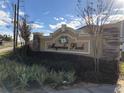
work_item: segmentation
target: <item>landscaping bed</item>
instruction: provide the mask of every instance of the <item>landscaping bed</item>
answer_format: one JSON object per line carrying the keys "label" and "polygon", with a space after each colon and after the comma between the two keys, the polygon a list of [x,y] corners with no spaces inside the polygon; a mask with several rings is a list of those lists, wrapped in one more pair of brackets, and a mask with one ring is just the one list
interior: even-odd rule
{"label": "landscaping bed", "polygon": [[30,50],[29,49],[26,55],[25,55],[22,50],[23,49],[19,49],[16,54],[12,53],[7,53],[7,55],[1,55],[0,60],[0,80],[1,82],[6,84],[7,82],[7,85],[11,84],[14,86],[21,88],[25,88],[32,87],[31,85],[39,86],[46,85],[50,86],[55,88],[61,86],[72,85],[79,82],[87,82],[107,84],[115,84],[117,81],[119,73],[118,72],[118,62],[116,61],[110,61],[102,60],[101,58],[99,65],[99,72],[95,72],[94,69],[94,60],[93,58],[81,55],[69,54],[65,53],[49,52],[34,52]]}
{"label": "landscaping bed", "polygon": [[27,57],[23,56],[24,55],[20,56],[24,59],[20,62],[27,65],[31,65],[35,64],[44,66],[48,71],[52,71],[51,70],[58,72],[59,71],[75,71],[76,79],[76,81],[81,81],[97,83],[107,83],[113,84],[117,82],[119,75],[119,65],[117,61],[113,60],[109,61],[102,59],[100,59],[99,66],[99,72],[95,72],[94,63],[94,59],[91,57],[86,56],[82,55],[74,54],[63,53],[55,52],[34,52],[29,49],[27,53]]}
{"label": "landscaping bed", "polygon": [[[2,60],[2,62],[0,62],[0,83],[2,86],[2,83],[8,86],[8,84],[12,84],[14,87],[21,88],[31,87],[32,84],[37,86],[41,86],[45,84],[52,85],[53,87],[57,87],[61,85],[66,85],[74,83],[76,77],[74,76],[75,72],[71,71],[66,72],[62,71],[57,72],[53,71],[47,71],[47,69],[41,66],[36,65],[28,66],[21,64],[20,64],[13,62],[9,62],[9,60]],[[8,63],[5,62],[8,61]]]}
{"label": "landscaping bed", "polygon": [[35,61],[30,61],[25,64],[39,64],[43,65],[47,68],[51,70],[52,69],[56,71],[60,71],[62,70],[66,71],[71,70],[75,70],[77,78],[77,80],[82,81],[88,82],[103,83],[112,83],[110,84],[116,83],[117,79],[118,79],[119,71],[118,62],[113,60],[112,61],[108,61],[106,60],[100,59],[99,66],[99,72],[94,72],[94,59],[91,57],[86,56],[82,55],[72,54],[63,53],[49,52],[31,52],[33,53],[29,53],[29,56],[33,59],[35,59]]}

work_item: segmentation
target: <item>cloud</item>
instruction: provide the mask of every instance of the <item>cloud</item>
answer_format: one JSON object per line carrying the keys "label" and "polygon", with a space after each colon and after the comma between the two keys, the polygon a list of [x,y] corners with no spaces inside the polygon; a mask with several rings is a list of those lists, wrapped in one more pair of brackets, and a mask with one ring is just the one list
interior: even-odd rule
{"label": "cloud", "polygon": [[44,15],[48,15],[50,12],[51,11],[46,11],[42,14]]}
{"label": "cloud", "polygon": [[113,14],[114,15],[119,14],[123,14],[124,16],[124,8],[115,8],[115,10],[114,8],[112,12]]}
{"label": "cloud", "polygon": [[32,25],[31,23],[32,29],[40,29],[44,27],[43,24],[36,23],[32,23]]}
{"label": "cloud", "polygon": [[50,24],[49,27],[53,30],[60,28],[62,24],[65,24],[69,27],[76,29],[80,27],[81,25],[81,21],[80,23],[81,19],[79,18],[74,18],[68,21],[66,20],[67,21],[62,21],[56,24]]}
{"label": "cloud", "polygon": [[7,24],[7,23],[1,20],[0,21],[0,26],[6,26]]}
{"label": "cloud", "polygon": [[7,6],[9,2],[8,0],[4,0],[0,1],[0,34],[14,35],[11,33],[13,33],[12,31],[12,27],[13,23],[12,25],[12,20],[11,16],[10,11],[6,10]]}
{"label": "cloud", "polygon": [[[97,20],[98,22],[97,18],[99,17],[100,21],[99,19],[99,24],[101,24],[101,21],[105,23],[102,24],[116,23],[124,20],[124,16],[121,12],[121,14],[117,13],[119,14],[113,14],[109,15],[107,19],[102,21],[102,19],[105,19],[106,17],[106,15],[97,15],[99,16],[94,15],[93,17],[94,19],[93,20],[94,24],[98,25],[97,24]],[[84,22],[85,22],[85,21],[84,20]]]}
{"label": "cloud", "polygon": [[45,29],[41,29],[40,33],[41,32],[42,32],[44,36],[49,36],[51,32],[52,34],[52,31],[50,30]]}
{"label": "cloud", "polygon": [[11,28],[9,28],[9,29],[3,26],[0,26],[0,34],[4,34],[11,35],[12,37],[13,33]]}
{"label": "cloud", "polygon": [[[67,19],[69,20],[64,21],[65,19],[62,21],[62,20],[59,22],[55,24],[49,24],[49,26],[51,30],[55,30],[61,27],[62,24],[66,24],[67,26],[72,28],[75,29],[81,28],[80,27],[85,25],[85,21],[80,18],[72,16],[73,15],[65,15],[71,18]],[[124,15],[122,14],[113,14],[115,15],[110,15],[106,22],[104,23],[106,24],[110,23],[114,23],[124,20]],[[55,17],[54,19],[59,20],[61,19]],[[94,16],[94,23],[96,19],[96,16]],[[123,10],[122,8],[121,10]],[[102,18],[102,15],[101,16]],[[104,18],[104,15],[103,16]]]}
{"label": "cloud", "polygon": [[58,21],[62,21],[66,19],[62,17],[54,17],[54,20]]}
{"label": "cloud", "polygon": [[114,23],[124,20],[124,15],[122,14],[115,14],[117,15],[112,15],[108,18],[107,23]]}
{"label": "cloud", "polygon": [[115,0],[115,2],[114,6],[115,6],[119,8],[120,8],[124,7],[124,4],[123,0]]}
{"label": "cloud", "polygon": [[59,19],[60,18],[54,17],[54,19],[58,21]]}
{"label": "cloud", "polygon": [[124,8],[115,8],[114,11],[124,11]]}
{"label": "cloud", "polygon": [[60,22],[54,25],[50,24],[49,27],[54,30],[60,28],[62,24],[66,24],[66,22]]}
{"label": "cloud", "polygon": [[67,27],[68,26],[72,28],[76,29],[80,27],[82,26],[80,25],[82,25],[80,21],[82,20],[78,18],[75,19],[67,23]]}
{"label": "cloud", "polygon": [[4,9],[7,7],[8,1],[3,1],[5,0],[1,1],[0,2],[0,7]]}
{"label": "cloud", "polygon": [[2,10],[0,10],[0,25],[5,26],[11,24],[12,19],[11,19],[10,15],[11,14]]}
{"label": "cloud", "polygon": [[26,14],[24,12],[20,10],[19,13],[20,16],[24,16]]}
{"label": "cloud", "polygon": [[73,18],[74,18],[74,16],[70,14],[67,14],[66,17]]}
{"label": "cloud", "polygon": [[5,18],[3,17],[8,17],[8,13],[4,12],[6,11],[0,10],[0,17]]}
{"label": "cloud", "polygon": [[1,6],[3,9],[6,8],[6,7],[3,3]]}

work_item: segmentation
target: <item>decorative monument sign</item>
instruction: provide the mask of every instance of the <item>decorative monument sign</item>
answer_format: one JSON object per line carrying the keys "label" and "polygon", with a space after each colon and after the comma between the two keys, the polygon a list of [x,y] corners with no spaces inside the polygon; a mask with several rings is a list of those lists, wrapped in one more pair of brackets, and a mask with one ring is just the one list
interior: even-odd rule
{"label": "decorative monument sign", "polygon": [[[36,51],[47,51],[62,52],[73,53],[85,55],[93,56],[93,37],[89,34],[87,32],[87,27],[85,26],[79,29],[75,30],[71,28],[66,26],[67,25],[62,25],[62,27],[58,29],[53,33],[52,33],[48,36],[43,36],[43,34],[39,33],[34,33],[33,44],[34,47],[32,48]],[[103,38],[101,39],[100,48],[100,52],[99,56],[103,58],[107,58],[116,59],[119,57],[120,47],[120,33],[124,31],[123,30],[121,27],[122,22],[118,22],[120,23],[109,24],[105,25],[104,28],[102,36],[99,38]]]}
{"label": "decorative monument sign", "polygon": [[[34,44],[35,46],[39,44],[35,44],[38,43],[40,44],[40,47],[39,51],[52,51],[67,52],[71,52],[69,53],[74,52],[72,53],[77,52],[79,52],[85,54],[89,54],[90,52],[90,35],[84,32],[82,33],[81,29],[79,30],[75,30],[71,28],[66,26],[67,25],[62,25],[62,27],[57,30],[53,33],[50,34],[50,36],[43,36],[42,34],[38,33],[34,33]],[[38,42],[35,41],[39,39],[40,37],[40,41]],[[34,49],[36,50],[38,49],[39,46],[37,46],[37,48]]]}

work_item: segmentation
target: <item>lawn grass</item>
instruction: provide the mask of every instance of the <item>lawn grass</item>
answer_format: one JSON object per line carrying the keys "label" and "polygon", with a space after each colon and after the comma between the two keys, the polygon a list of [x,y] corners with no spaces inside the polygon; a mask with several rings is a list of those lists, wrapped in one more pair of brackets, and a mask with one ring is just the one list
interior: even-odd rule
{"label": "lawn grass", "polygon": [[7,47],[12,47],[12,45],[7,45],[9,46],[0,46],[0,49],[9,48]]}
{"label": "lawn grass", "polygon": [[12,52],[8,51],[7,51],[0,53],[0,58],[3,57],[10,56],[8,55]]}
{"label": "lawn grass", "polygon": [[120,74],[123,74],[124,76],[124,62],[121,62],[119,66],[120,66]]}
{"label": "lawn grass", "polygon": [[6,42],[4,43],[2,44],[4,45],[0,45],[0,49],[9,48],[7,47],[12,47],[13,45],[13,43],[11,42]]}

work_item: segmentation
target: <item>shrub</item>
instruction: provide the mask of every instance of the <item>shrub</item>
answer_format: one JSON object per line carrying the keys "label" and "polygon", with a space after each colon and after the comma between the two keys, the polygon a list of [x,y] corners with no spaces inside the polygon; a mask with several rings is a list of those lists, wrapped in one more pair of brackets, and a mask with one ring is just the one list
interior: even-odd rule
{"label": "shrub", "polygon": [[[109,80],[109,83],[111,82],[113,85],[113,81],[117,81],[119,73],[119,71],[118,62],[115,60],[107,60],[109,61],[102,59],[100,59],[99,66],[100,69],[99,70],[100,73],[95,73],[94,70],[95,72],[94,59],[92,57],[84,56],[85,55],[71,54],[64,53],[48,52],[32,52],[27,56],[33,59],[29,64],[28,63],[24,63],[30,65],[33,64],[40,64],[44,66],[51,71],[52,70],[57,71],[55,72],[59,72],[63,71],[66,72],[73,71],[74,69],[75,73],[76,77],[77,75],[77,80],[82,81],[80,80],[84,81],[86,80],[87,82],[86,77],[88,77],[88,75],[90,79],[89,73],[90,74],[91,74],[94,79],[91,80],[95,80],[92,82],[98,82],[99,80],[99,84],[100,83],[107,83],[108,81]],[[101,78],[104,74],[105,77],[108,77],[112,79],[105,79],[104,78],[104,82],[103,81]]]}
{"label": "shrub", "polygon": [[102,83],[106,83],[113,84],[117,83],[117,81],[119,77],[119,65],[118,61],[113,61],[115,60],[111,61],[101,60],[99,66],[100,70],[99,70],[102,74],[102,79],[99,81]]}
{"label": "shrub", "polygon": [[29,81],[31,76],[30,73],[30,68],[23,65],[24,66],[19,66],[15,68],[15,70],[17,77],[19,81],[19,84],[21,88],[24,88],[29,85],[26,83]]}
{"label": "shrub", "polygon": [[116,84],[118,79],[117,75],[118,76],[119,75],[112,74],[114,75],[111,74],[101,73],[100,83],[115,84]]}
{"label": "shrub", "polygon": [[[91,57],[89,57],[81,55],[63,53],[45,52],[34,52],[28,51],[28,55],[26,56],[22,56],[16,57],[16,55],[8,58],[12,60],[16,58],[16,61],[24,64],[27,65],[26,68],[29,67],[30,70],[27,72],[30,73],[29,80],[30,81],[36,80],[37,81],[41,84],[39,85],[46,84],[52,84],[52,83],[60,85],[64,83],[68,83],[68,84],[76,80],[81,81],[93,82],[102,83],[112,83],[112,84],[116,81],[117,81],[119,73],[118,62],[113,60],[109,61],[101,59],[100,58],[99,67],[99,73],[94,72],[94,59]],[[65,73],[62,75],[58,73],[60,73]],[[75,74],[73,72],[74,70]],[[71,79],[66,79],[69,78]],[[70,74],[72,75],[69,75]]]}
{"label": "shrub", "polygon": [[59,72],[52,71],[48,73],[48,77],[46,78],[44,83],[46,84],[50,84],[51,85],[52,83],[52,86],[58,87],[58,86],[71,84],[76,80],[75,75],[75,73],[71,71],[69,72],[61,72],[63,71]]}
{"label": "shrub", "polygon": [[43,67],[41,66],[33,65],[31,68],[31,73],[33,73],[31,78],[33,79],[31,80],[35,80],[39,82],[41,86],[42,85],[43,85],[46,79],[47,77],[48,79],[48,74],[47,70]]}
{"label": "shrub", "polygon": [[27,66],[23,64],[15,63],[17,62],[11,62],[9,59],[7,63],[5,60],[0,60],[3,62],[0,62],[0,77],[1,85],[3,81],[9,81],[10,83],[14,83],[14,87],[15,86],[18,88],[24,89],[25,88],[28,86],[29,86],[30,82],[34,81],[38,82],[41,86],[44,84],[58,86],[60,86],[64,84],[72,84],[75,80],[75,73],[71,71],[69,72],[60,71],[56,72],[57,71],[51,70],[51,71],[46,69],[46,68],[40,65],[37,65]]}
{"label": "shrub", "polygon": [[58,72],[52,71],[49,73],[49,77],[46,79],[46,83],[52,83],[56,85],[54,86],[59,86],[63,84],[64,78],[64,72]]}
{"label": "shrub", "polygon": [[85,81],[88,82],[99,83],[101,78],[101,75],[103,75],[99,72],[89,71],[84,74],[85,78]]}
{"label": "shrub", "polygon": [[4,79],[5,80],[8,76],[8,72],[6,68],[6,64],[4,63],[0,63],[0,81],[1,85]]}
{"label": "shrub", "polygon": [[65,73],[65,77],[68,83],[70,84],[74,83],[74,82],[76,79],[75,72],[74,71],[70,71],[70,72]]}

